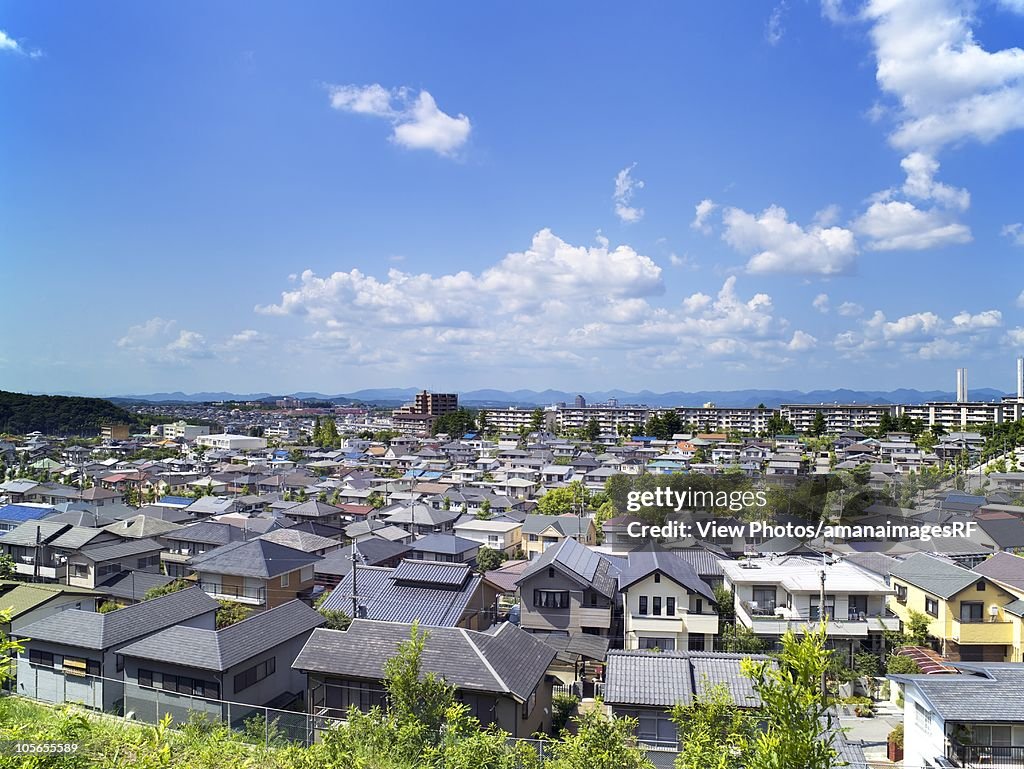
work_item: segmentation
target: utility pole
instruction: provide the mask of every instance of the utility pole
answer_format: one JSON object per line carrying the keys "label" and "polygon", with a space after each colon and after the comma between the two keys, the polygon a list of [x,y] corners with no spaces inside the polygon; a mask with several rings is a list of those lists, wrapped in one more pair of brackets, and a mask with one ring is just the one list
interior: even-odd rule
{"label": "utility pole", "polygon": [[[826,556],[824,552],[822,555],[822,568],[820,574],[819,623],[822,630],[827,636],[827,621],[825,609],[826,593],[826,572],[825,568],[826,562]],[[826,672],[823,668],[821,679],[821,689],[823,699],[827,697],[827,691]]]}

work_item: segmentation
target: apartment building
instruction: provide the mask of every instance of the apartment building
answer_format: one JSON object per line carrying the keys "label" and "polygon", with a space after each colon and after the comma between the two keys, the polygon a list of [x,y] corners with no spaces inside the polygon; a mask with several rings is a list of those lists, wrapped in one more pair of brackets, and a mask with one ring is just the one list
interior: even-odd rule
{"label": "apartment building", "polygon": [[708,432],[739,433],[743,435],[757,435],[767,431],[768,421],[775,412],[767,408],[720,408],[711,403],[700,407],[677,407],[675,410],[683,424],[696,425],[700,430]]}
{"label": "apartment building", "polygon": [[780,416],[791,423],[798,434],[810,432],[818,415],[823,414],[827,434],[838,435],[846,431],[874,429],[879,426],[883,415],[894,416],[894,407],[890,405],[866,404],[781,404],[780,409]]}
{"label": "apartment building", "polygon": [[915,420],[919,420],[928,426],[940,425],[945,428],[957,430],[989,423],[1002,423],[1004,419],[1003,402],[929,402],[924,404],[911,404],[895,406],[896,416],[906,415]]}
{"label": "apartment building", "polygon": [[617,431],[620,426],[635,426],[645,424],[652,411],[647,406],[637,405],[614,406],[608,405],[593,405],[585,406],[559,407],[557,411],[557,425],[560,431],[577,430],[584,428],[593,420],[597,421],[603,431]]}
{"label": "apartment building", "polygon": [[[524,428],[532,427],[534,408],[510,407],[503,409],[489,409],[481,411],[481,420],[488,428],[503,433],[517,433]],[[549,407],[543,409],[544,419],[543,429],[554,429],[557,423],[557,413],[556,409]]]}

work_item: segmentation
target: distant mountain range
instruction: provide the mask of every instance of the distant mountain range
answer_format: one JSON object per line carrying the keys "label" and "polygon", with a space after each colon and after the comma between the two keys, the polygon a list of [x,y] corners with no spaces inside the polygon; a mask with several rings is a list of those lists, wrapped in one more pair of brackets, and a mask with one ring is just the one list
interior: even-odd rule
{"label": "distant mountain range", "polygon": [[[930,401],[950,401],[956,397],[951,391],[903,389],[888,391],[865,391],[846,389],[802,391],[794,390],[739,390],[677,391],[658,393],[647,390],[636,392],[620,390],[576,393],[548,389],[544,391],[479,389],[459,393],[460,403],[469,407],[542,406],[563,402],[571,404],[579,393],[590,404],[599,404],[614,399],[620,404],[642,404],[654,407],[685,406],[700,406],[710,401],[721,407],[754,407],[762,403],[769,407],[776,407],[784,403],[852,403],[877,404],[918,403]],[[165,392],[142,395],[124,395],[106,399],[119,404],[136,402],[179,404],[221,401],[254,401],[279,399],[286,394],[211,392]],[[294,392],[286,395],[305,400],[314,399],[343,404],[361,403],[371,405],[392,406],[411,401],[418,390],[414,388],[379,388],[332,395],[315,392]],[[980,388],[969,391],[972,401],[999,400],[1006,393],[992,388]]]}

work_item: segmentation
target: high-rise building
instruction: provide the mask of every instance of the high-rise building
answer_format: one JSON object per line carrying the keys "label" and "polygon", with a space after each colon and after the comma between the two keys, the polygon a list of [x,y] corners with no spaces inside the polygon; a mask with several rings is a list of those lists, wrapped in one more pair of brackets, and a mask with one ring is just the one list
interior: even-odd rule
{"label": "high-rise building", "polygon": [[438,416],[458,411],[458,395],[454,393],[434,393],[423,390],[415,396],[414,413]]}
{"label": "high-rise building", "polygon": [[576,408],[585,408],[587,404],[585,399],[583,395],[578,394],[575,398],[574,404]]}
{"label": "high-rise building", "polygon": [[956,371],[956,401],[959,403],[968,403],[967,368],[958,368]]}

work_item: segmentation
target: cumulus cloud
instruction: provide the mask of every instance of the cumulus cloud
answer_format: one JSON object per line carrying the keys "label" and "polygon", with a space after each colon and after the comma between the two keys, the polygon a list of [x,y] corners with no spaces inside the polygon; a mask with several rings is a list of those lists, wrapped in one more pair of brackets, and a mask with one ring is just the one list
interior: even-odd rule
{"label": "cumulus cloud", "polygon": [[726,208],[723,213],[724,234],[723,239],[739,252],[751,254],[746,269],[752,273],[789,273],[827,275],[843,274],[851,271],[858,248],[852,231],[838,226],[826,227],[815,225],[805,228],[789,220],[786,210],[778,206],[771,206],[757,215],[736,208]]}
{"label": "cumulus cloud", "polygon": [[817,347],[818,340],[813,336],[800,330],[796,330],[792,338],[787,345],[787,349],[791,351],[798,352],[806,351]]}
{"label": "cumulus cloud", "polygon": [[838,314],[844,317],[855,317],[863,314],[864,308],[859,304],[847,301],[842,303],[837,310]]}
{"label": "cumulus cloud", "polygon": [[1002,325],[1002,313],[998,310],[993,309],[974,314],[964,311],[959,313],[952,318],[952,325],[951,332],[956,333],[965,333],[983,329],[995,328]]}
{"label": "cumulus cloud", "polygon": [[179,329],[176,321],[155,317],[139,325],[131,326],[123,336],[116,341],[116,346],[123,350],[130,351],[144,361],[171,364],[212,357],[212,353],[208,347],[205,339],[200,333],[186,329]]}
{"label": "cumulus cloud", "polygon": [[704,199],[695,205],[695,216],[690,225],[693,229],[697,230],[705,234],[709,234],[712,229],[708,221],[710,216],[718,206],[717,204],[710,199]]}
{"label": "cumulus cloud", "polygon": [[1024,51],[1016,47],[992,51],[986,49],[974,38],[973,27],[976,22],[970,4],[956,0],[868,0],[862,15],[872,24],[871,33],[875,51],[877,81],[881,89],[896,100],[899,106],[898,120],[889,140],[900,149],[933,153],[945,146],[971,139],[988,143],[1007,132],[1024,126]]}
{"label": "cumulus cloud", "polygon": [[392,125],[391,142],[409,149],[427,149],[443,156],[453,156],[467,143],[472,129],[470,119],[461,113],[454,117],[441,110],[432,95],[424,89],[414,96],[410,88],[388,89],[379,84],[362,85],[328,85],[330,105],[335,110],[387,119]]}
{"label": "cumulus cloud", "polygon": [[882,311],[876,311],[868,318],[860,322],[860,327],[840,333],[834,340],[834,347],[845,357],[863,357],[877,350],[894,351],[901,356],[930,359],[958,357],[968,350],[976,351],[997,344],[997,332],[1002,326],[1002,314],[999,310],[991,309],[974,313],[964,310],[947,319],[931,311],[923,311],[904,315],[890,321]]}
{"label": "cumulus cloud", "polygon": [[631,205],[632,199],[636,191],[644,188],[644,181],[633,178],[631,174],[637,164],[635,163],[619,171],[615,179],[615,186],[613,196],[613,200],[615,204],[615,213],[623,223],[633,223],[639,221],[644,216],[644,210]]}
{"label": "cumulus cloud", "polygon": [[872,204],[852,225],[855,232],[870,239],[866,246],[872,250],[921,250],[945,245],[966,243],[972,240],[969,228],[961,223],[951,221],[938,210],[923,210],[906,201],[879,201]]}
{"label": "cumulus cloud", "polygon": [[827,293],[821,293],[816,296],[812,302],[812,307],[822,313],[828,313],[830,309],[830,299]]}
{"label": "cumulus cloud", "polygon": [[666,297],[661,267],[627,245],[574,246],[548,230],[539,231],[525,251],[510,253],[481,271],[446,274],[413,274],[392,269],[382,279],[353,269],[320,276],[308,270],[272,304],[256,307],[262,315],[303,317],[311,331],[306,342],[318,350],[344,354],[353,363],[369,365],[413,365],[430,356],[448,357],[468,365],[525,366],[557,365],[565,367],[628,365],[652,367],[686,366],[688,356],[782,361],[809,342],[801,336],[791,349],[793,331],[775,313],[771,297],[763,293],[740,295],[736,276],[728,277],[715,295],[695,291],[682,298]]}

